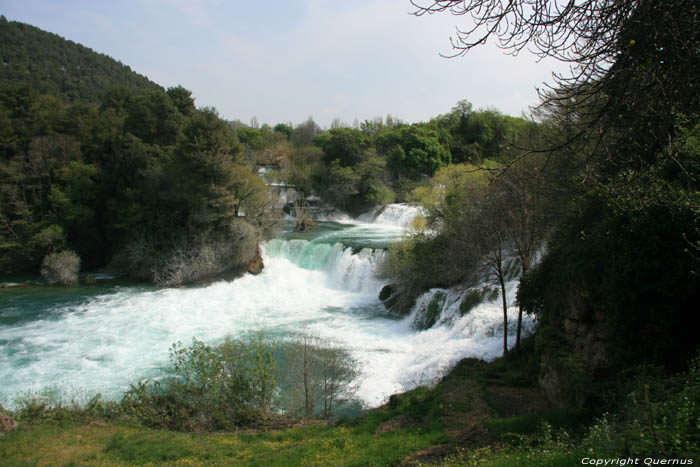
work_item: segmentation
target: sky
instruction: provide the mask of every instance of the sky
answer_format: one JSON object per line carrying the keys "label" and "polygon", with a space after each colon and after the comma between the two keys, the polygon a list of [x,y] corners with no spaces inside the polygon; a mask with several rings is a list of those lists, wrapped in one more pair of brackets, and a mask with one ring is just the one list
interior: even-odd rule
{"label": "sky", "polygon": [[537,62],[536,56],[525,52],[513,58],[490,42],[462,57],[447,59],[439,55],[451,53],[450,37],[457,27],[465,27],[468,19],[444,13],[419,17],[409,14],[415,9],[408,0],[110,0],[0,0],[0,11],[8,20],[28,23],[112,57],[166,88],[180,85],[191,91],[198,107],[215,107],[223,118],[249,123],[254,116],[259,123],[300,123],[311,117],[325,129],[336,119],[349,124],[388,115],[412,124],[449,112],[459,100],[469,100],[475,108],[492,108],[517,117],[538,102],[536,88],[551,80],[551,71],[564,71],[562,64],[552,61]]}

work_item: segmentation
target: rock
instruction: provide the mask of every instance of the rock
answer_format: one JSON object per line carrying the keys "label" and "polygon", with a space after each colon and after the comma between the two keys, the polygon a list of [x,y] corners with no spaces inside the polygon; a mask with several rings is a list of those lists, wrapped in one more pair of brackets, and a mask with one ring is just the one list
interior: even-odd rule
{"label": "rock", "polygon": [[391,312],[402,316],[409,314],[415,303],[417,297],[415,294],[405,290],[397,284],[388,284],[382,288],[379,294],[379,298],[382,302],[387,310]]}
{"label": "rock", "polygon": [[391,297],[394,293],[394,289],[393,289],[391,284],[384,286],[381,290],[378,298],[383,302]]}
{"label": "rock", "polygon": [[414,328],[418,330],[425,330],[431,328],[437,322],[441,315],[443,306],[445,302],[446,296],[443,292],[436,292],[427,304],[423,302],[415,317],[413,324]]}
{"label": "rock", "polygon": [[50,285],[56,284],[65,286],[74,285],[78,283],[81,259],[73,250],[65,250],[65,251],[50,253],[44,257],[41,268],[41,276]]}
{"label": "rock", "polygon": [[246,271],[251,274],[256,275],[261,273],[264,267],[262,256],[258,252],[258,254],[248,265]]}

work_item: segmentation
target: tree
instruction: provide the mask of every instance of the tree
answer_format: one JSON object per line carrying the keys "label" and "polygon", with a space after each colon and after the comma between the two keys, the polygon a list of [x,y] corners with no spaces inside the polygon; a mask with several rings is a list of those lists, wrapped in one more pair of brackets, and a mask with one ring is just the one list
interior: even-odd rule
{"label": "tree", "polygon": [[125,129],[145,142],[165,146],[171,146],[176,144],[183,118],[168,95],[159,91],[153,91],[147,94],[135,96],[127,100],[126,107],[128,113],[124,123]]}
{"label": "tree", "polygon": [[[674,130],[675,113],[694,115],[700,107],[700,94],[696,77],[700,74],[700,6],[692,0],[638,1],[588,0],[562,2],[554,0],[528,0],[516,2],[504,2],[492,0],[411,0],[417,16],[448,11],[454,15],[471,17],[473,25],[465,29],[458,29],[452,41],[453,56],[463,55],[490,39],[495,39],[500,47],[515,55],[525,48],[541,57],[551,57],[571,64],[570,74],[554,74],[554,84],[541,91],[542,106],[552,105],[561,111],[575,115],[576,130],[566,142],[588,137],[604,142],[606,137],[613,137],[610,145],[595,154],[609,166],[616,167],[636,165],[652,159]],[[690,123],[691,128],[700,116],[695,115]]]}
{"label": "tree", "polygon": [[296,126],[290,134],[290,141],[297,147],[302,147],[311,144],[315,136],[321,132],[320,128],[310,115],[309,118],[304,122]]}
{"label": "tree", "polygon": [[186,116],[191,115],[195,110],[195,104],[190,91],[181,86],[178,86],[167,89],[166,93],[180,113]]}
{"label": "tree", "polygon": [[302,415],[307,418],[319,416],[325,419],[331,418],[339,406],[351,398],[355,390],[354,382],[358,374],[356,361],[346,350],[323,340],[305,329],[286,346],[284,361],[285,373],[282,379],[283,408],[289,413]]}
{"label": "tree", "polygon": [[334,160],[328,170],[326,192],[330,199],[333,203],[346,209],[348,204],[348,198],[359,193],[358,184],[360,178],[358,174],[354,171],[352,167],[342,167],[338,160]]}
{"label": "tree", "polygon": [[278,124],[274,126],[274,131],[278,133],[283,134],[286,138],[288,141],[293,130],[291,124],[283,123],[278,123]]}
{"label": "tree", "polygon": [[[572,176],[566,166],[550,160],[542,154],[537,154],[506,162],[506,169],[499,173],[494,180],[494,188],[502,198],[500,213],[505,234],[509,242],[510,250],[519,260],[522,276],[529,272],[561,214],[568,211],[575,192],[571,187]],[[519,303],[519,309],[515,348],[518,349],[520,344],[523,308]]]}
{"label": "tree", "polygon": [[261,216],[269,204],[268,191],[264,181],[250,170],[247,166],[239,165],[234,165],[229,188],[234,200],[233,202],[234,218],[244,213],[247,218],[255,219]]}
{"label": "tree", "polygon": [[453,180],[452,186],[448,186],[441,196],[440,209],[440,234],[447,239],[451,251],[461,248],[469,249],[474,260],[464,266],[472,269],[472,280],[482,277],[494,284],[500,289],[503,315],[503,354],[508,352],[508,300],[506,288],[506,282],[513,277],[516,264],[511,255],[510,217],[506,214],[511,207],[505,194],[486,171],[474,168],[461,174],[462,176]]}
{"label": "tree", "polygon": [[329,165],[333,161],[337,160],[342,167],[348,167],[353,166],[361,162],[363,158],[363,152],[367,145],[366,139],[361,131],[348,128],[335,128],[330,131],[331,138],[323,145],[324,157],[324,162]]}
{"label": "tree", "polygon": [[404,125],[387,129],[378,135],[376,143],[378,153],[387,155],[387,165],[396,177],[405,176],[416,180],[422,176],[432,176],[439,168],[451,163],[451,157],[449,151],[439,141],[438,133],[425,125]]}

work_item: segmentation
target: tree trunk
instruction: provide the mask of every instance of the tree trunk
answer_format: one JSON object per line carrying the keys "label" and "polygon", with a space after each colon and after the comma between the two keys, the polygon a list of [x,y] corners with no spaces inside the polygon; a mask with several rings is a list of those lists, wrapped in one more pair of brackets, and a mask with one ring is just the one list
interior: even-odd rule
{"label": "tree trunk", "polygon": [[515,348],[516,352],[519,350],[521,338],[521,328],[523,311],[522,309],[522,305],[518,304],[518,316],[516,332],[516,337]]}
{"label": "tree trunk", "polygon": [[[516,334],[516,339],[515,348],[516,352],[519,350],[521,338],[521,329],[523,312],[522,305],[518,303],[518,316]],[[530,265],[530,256],[526,255],[521,255],[522,275],[523,277],[529,269]]]}
{"label": "tree trunk", "polygon": [[504,356],[508,351],[507,342],[508,321],[507,312],[507,301],[506,292],[503,274],[499,274],[499,279],[501,290],[503,311],[504,323],[504,331],[503,352]]}

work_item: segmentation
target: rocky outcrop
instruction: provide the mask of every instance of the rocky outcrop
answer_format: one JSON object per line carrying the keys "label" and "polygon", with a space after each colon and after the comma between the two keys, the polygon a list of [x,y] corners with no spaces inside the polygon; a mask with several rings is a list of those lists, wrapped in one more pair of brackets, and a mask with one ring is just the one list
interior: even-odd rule
{"label": "rocky outcrop", "polygon": [[258,254],[253,259],[246,267],[246,272],[255,275],[257,275],[261,273],[264,267],[263,260],[261,255],[258,250]]}
{"label": "rocky outcrop", "polygon": [[437,292],[430,296],[429,301],[421,299],[418,300],[417,308],[413,324],[413,327],[418,330],[425,330],[433,327],[440,317],[446,298],[446,294],[442,292]]}
{"label": "rocky outcrop", "polygon": [[587,291],[581,289],[570,294],[568,312],[563,318],[561,325],[561,332],[571,345],[575,354],[579,354],[585,356],[587,366],[594,372],[609,365],[607,340],[608,328],[604,314],[594,309],[591,304]]}
{"label": "rocky outcrop", "polygon": [[540,366],[538,374],[538,385],[552,405],[559,408],[584,405],[588,389],[596,374],[606,371],[610,363],[608,352],[608,326],[604,315],[595,309],[584,286],[569,293],[565,309],[561,311],[560,318],[556,323],[548,324],[548,328],[539,330],[539,340],[547,342],[540,358]]}
{"label": "rocky outcrop", "polygon": [[396,284],[388,284],[381,289],[378,297],[382,302],[387,310],[398,315],[408,315],[415,304],[417,298],[416,294],[405,290],[400,286]]}

